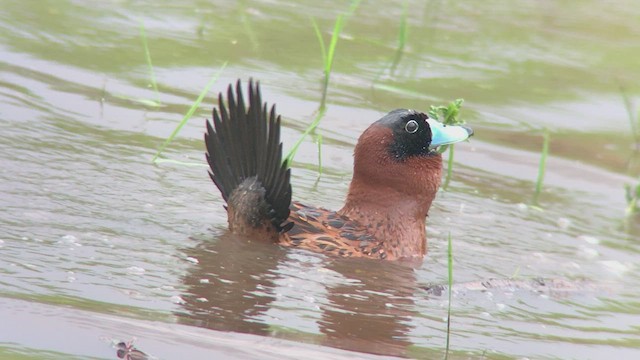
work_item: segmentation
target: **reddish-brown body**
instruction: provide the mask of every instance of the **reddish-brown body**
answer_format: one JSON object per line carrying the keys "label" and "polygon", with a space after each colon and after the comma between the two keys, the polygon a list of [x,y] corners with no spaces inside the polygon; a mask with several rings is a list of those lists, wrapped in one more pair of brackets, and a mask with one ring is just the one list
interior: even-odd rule
{"label": "reddish-brown body", "polygon": [[442,168],[442,156],[438,154],[427,157],[408,159],[400,163],[388,156],[387,148],[392,136],[390,129],[373,125],[361,135],[354,153],[354,172],[345,205],[337,212],[319,208],[308,207],[294,202],[289,218],[295,225],[291,231],[280,235],[278,242],[283,245],[299,247],[321,252],[327,252],[346,257],[366,257],[393,260],[401,258],[422,257],[427,251],[425,222],[428,211],[440,185]]}
{"label": "reddish-brown body", "polygon": [[[285,246],[297,247],[344,257],[363,257],[387,260],[421,258],[427,252],[426,231],[426,217],[440,185],[442,172],[442,157],[436,150],[438,145],[461,141],[472,135],[471,129],[459,127],[445,127],[428,119],[427,115],[410,110],[395,110],[373,124],[360,136],[354,152],[354,172],[344,206],[338,212],[291,202],[291,188],[289,182],[289,170],[277,160],[281,158],[281,145],[279,141],[279,121],[272,110],[266,127],[266,105],[261,106],[259,90],[250,83],[249,88],[251,107],[245,111],[240,86],[237,87],[238,101],[234,99],[231,88],[228,93],[230,111],[226,110],[220,96],[221,116],[214,110],[215,131],[209,123],[206,139],[212,179],[220,189],[228,205],[229,225],[232,232],[270,240]],[[250,161],[250,166],[235,164],[240,161]],[[446,133],[453,130],[458,132],[452,137]],[[234,143],[245,144],[235,148]]]}

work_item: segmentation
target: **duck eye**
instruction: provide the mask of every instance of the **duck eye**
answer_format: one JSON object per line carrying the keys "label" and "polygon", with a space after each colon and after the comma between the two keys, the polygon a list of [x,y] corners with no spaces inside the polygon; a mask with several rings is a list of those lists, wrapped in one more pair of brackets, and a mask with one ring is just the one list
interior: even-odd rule
{"label": "duck eye", "polygon": [[415,120],[411,120],[407,122],[405,126],[405,130],[409,133],[414,133],[418,130],[419,126],[417,122]]}

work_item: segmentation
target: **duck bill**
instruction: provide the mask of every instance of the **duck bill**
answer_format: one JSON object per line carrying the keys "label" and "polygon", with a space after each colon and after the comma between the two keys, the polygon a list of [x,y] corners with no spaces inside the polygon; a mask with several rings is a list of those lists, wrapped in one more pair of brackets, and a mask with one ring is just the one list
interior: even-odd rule
{"label": "duck bill", "polygon": [[434,148],[443,145],[448,145],[466,140],[473,135],[473,130],[470,128],[465,126],[451,125],[445,125],[433,119],[428,119],[427,121],[430,127],[432,135],[432,138],[430,147]]}

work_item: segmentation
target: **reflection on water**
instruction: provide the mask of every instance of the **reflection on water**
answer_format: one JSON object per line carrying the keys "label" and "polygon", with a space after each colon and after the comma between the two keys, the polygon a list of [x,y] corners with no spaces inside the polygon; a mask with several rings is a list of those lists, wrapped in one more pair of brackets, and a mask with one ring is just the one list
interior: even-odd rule
{"label": "reflection on water", "polygon": [[412,299],[417,286],[413,269],[399,264],[385,264],[357,261],[359,264],[338,259],[327,264],[327,268],[340,273],[348,279],[357,282],[355,286],[349,283],[337,284],[329,288],[327,297],[332,307],[323,311],[320,323],[322,333],[326,335],[328,345],[357,351],[391,355],[406,355],[407,346],[411,344],[409,337],[411,329],[411,320],[415,310]]}
{"label": "reflection on water", "polygon": [[[315,254],[309,256],[323,260],[310,262],[304,257],[289,257],[285,249],[258,241],[251,241],[226,233],[213,241],[206,239],[197,247],[186,250],[187,254],[197,260],[183,279],[186,289],[182,311],[176,313],[184,322],[217,330],[233,331],[272,336],[276,331],[265,319],[279,296],[278,284],[288,272],[286,268],[303,266],[308,268],[293,275],[305,281],[316,282],[318,286],[292,290],[304,301],[317,304],[316,308],[320,313],[317,323],[321,338],[310,336],[306,339],[334,347],[368,353],[403,356],[407,354],[407,347],[412,344],[409,339],[411,319],[414,309],[413,296],[418,289],[413,267],[408,264],[388,263],[358,259],[334,259]],[[323,283],[324,274],[331,274],[335,280]]]}
{"label": "reflection on water", "polygon": [[237,238],[231,234],[224,234],[214,241],[206,240],[194,248],[184,250],[187,254],[197,260],[197,264],[191,267],[183,279],[187,291],[183,296],[185,313],[179,312],[178,315],[187,317],[192,324],[218,330],[234,331],[263,335],[269,334],[269,325],[259,321],[260,316],[267,312],[271,304],[275,300],[274,283],[277,274],[276,269],[286,254],[282,251],[274,251],[271,246],[262,242],[248,242]]}
{"label": "reflection on water", "polygon": [[[327,98],[327,113],[320,126],[323,174],[317,177],[318,144],[304,141],[291,171],[295,200],[338,210],[348,188],[355,140],[369,124],[394,107],[422,109],[464,97],[463,117],[478,130],[472,141],[457,147],[450,190],[439,193],[428,219],[429,254],[418,266],[328,258],[317,254],[234,238],[225,233],[226,217],[221,198],[203,168],[149,163],[153,154],[183,116],[209,78],[226,60],[229,64],[212,90],[219,91],[238,78],[261,80],[264,99],[275,103],[284,117],[282,135],[286,152],[313,118],[321,95],[322,59],[311,16],[327,42],[343,2],[337,1],[182,1],[161,6],[144,0],[109,2],[52,1],[3,1],[0,19],[0,299],[20,298],[34,309],[24,314],[19,304],[1,314],[13,322],[0,322],[0,339],[11,339],[24,353],[49,359],[52,351],[64,352],[61,358],[105,357],[89,341],[94,335],[126,340],[134,336],[146,353],[179,355],[192,333],[173,342],[175,317],[204,338],[224,329],[227,340],[267,334],[274,354],[282,353],[280,337],[373,353],[439,358],[445,343],[447,298],[424,291],[426,285],[447,283],[446,235],[452,234],[454,249],[454,281],[461,285],[494,279],[555,279],[611,284],[614,292],[575,292],[563,297],[516,288],[467,292],[453,288],[452,348],[460,357],[513,358],[636,358],[640,347],[640,266],[640,218],[624,219],[624,183],[637,183],[640,164],[620,88],[624,88],[637,112],[640,78],[638,68],[640,28],[637,0],[496,2],[408,1],[408,40],[392,72],[388,68],[396,53],[404,0],[364,2],[346,23],[338,45]],[[204,163],[203,124],[215,99],[211,94],[165,153],[170,159]],[[550,129],[551,143],[540,207],[529,206],[539,166],[542,128]],[[140,36],[140,21],[144,22],[162,106],[148,105],[157,96],[148,85],[150,77]],[[82,332],[104,313],[117,314],[113,326]],[[143,320],[161,322],[169,328],[163,335],[144,331]],[[208,358],[209,343],[190,354],[190,358]],[[83,309],[94,315],[89,323],[71,309]],[[159,352],[146,342],[169,344]],[[326,347],[313,347],[317,354],[334,353]],[[55,309],[42,315],[39,302]],[[220,352],[243,346],[231,341]],[[253,358],[262,358],[259,349],[251,348]],[[69,341],[82,334],[82,344]]]}

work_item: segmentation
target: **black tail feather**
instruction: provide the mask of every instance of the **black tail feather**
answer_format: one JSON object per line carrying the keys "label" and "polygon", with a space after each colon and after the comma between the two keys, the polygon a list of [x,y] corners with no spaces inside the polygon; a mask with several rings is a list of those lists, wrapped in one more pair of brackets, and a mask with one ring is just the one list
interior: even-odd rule
{"label": "black tail feather", "polygon": [[267,103],[262,103],[259,85],[250,80],[248,87],[248,110],[245,103],[239,79],[234,92],[233,86],[229,85],[225,104],[222,92],[218,98],[218,109],[213,108],[213,123],[207,121],[205,134],[206,158],[210,168],[209,175],[222,194],[224,200],[228,203],[232,193],[246,179],[256,177],[266,192],[264,196],[268,208],[269,219],[277,231],[287,231],[290,227],[285,222],[289,216],[291,199],[290,171],[282,160],[282,145],[280,141],[280,116],[276,115],[275,105],[268,111]]}

